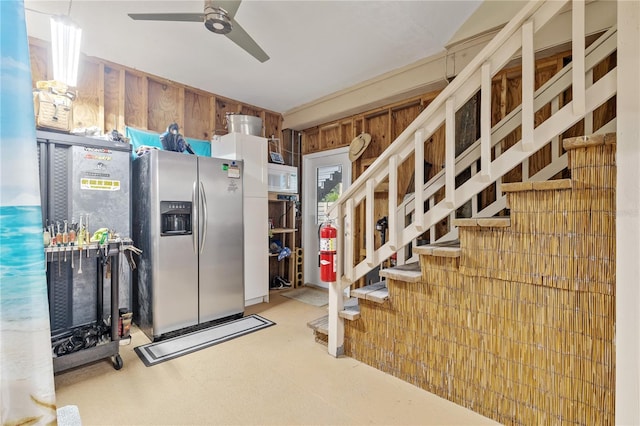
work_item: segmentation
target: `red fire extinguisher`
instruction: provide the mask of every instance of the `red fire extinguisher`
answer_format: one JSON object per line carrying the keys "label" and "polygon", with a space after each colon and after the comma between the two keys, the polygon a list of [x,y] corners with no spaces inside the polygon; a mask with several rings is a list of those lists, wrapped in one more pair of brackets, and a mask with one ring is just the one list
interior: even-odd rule
{"label": "red fire extinguisher", "polygon": [[337,230],[329,219],[321,225],[319,232],[320,240],[320,279],[324,282],[336,282],[336,252]]}

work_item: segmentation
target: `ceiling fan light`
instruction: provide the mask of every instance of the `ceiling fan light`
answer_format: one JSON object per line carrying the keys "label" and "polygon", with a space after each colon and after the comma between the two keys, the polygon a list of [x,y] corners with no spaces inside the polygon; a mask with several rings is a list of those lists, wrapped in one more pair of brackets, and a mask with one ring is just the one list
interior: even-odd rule
{"label": "ceiling fan light", "polygon": [[215,33],[220,34],[227,34],[231,31],[232,27],[231,21],[226,13],[227,12],[220,8],[216,8],[208,7],[205,10],[205,25],[207,29]]}

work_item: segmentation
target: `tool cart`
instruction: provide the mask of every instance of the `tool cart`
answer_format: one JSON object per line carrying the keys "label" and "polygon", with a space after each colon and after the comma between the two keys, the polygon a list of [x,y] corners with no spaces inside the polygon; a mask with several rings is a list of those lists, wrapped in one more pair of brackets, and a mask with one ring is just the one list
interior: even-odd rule
{"label": "tool cart", "polygon": [[[68,231],[68,240],[51,245],[45,243],[47,258],[47,278],[54,370],[57,372],[99,359],[112,357],[117,370],[122,367],[122,360],[118,353],[118,330],[119,310],[131,311],[132,276],[129,266],[123,265],[119,253],[130,245],[131,225],[131,145],[122,141],[100,139],[38,130],[37,135],[41,201],[44,233],[52,240],[62,231]],[[70,234],[85,229],[86,233],[82,250]],[[108,230],[107,240],[96,240],[91,238],[100,229]],[[110,277],[105,273],[110,266]],[[80,254],[83,264],[80,268]],[[110,320],[109,326],[103,323]]]}
{"label": "tool cart", "polygon": [[[58,339],[58,346],[54,345],[54,356],[53,360],[54,374],[85,364],[107,358],[111,358],[115,369],[120,370],[123,366],[123,362],[119,352],[119,311],[118,304],[120,265],[120,253],[132,245],[130,240],[108,242],[104,244],[93,243],[85,246],[82,251],[78,245],[62,247],[54,246],[45,248],[46,259],[55,274],[56,262],[63,262],[59,259],[55,260],[55,255],[62,256],[65,252],[72,260],[78,255],[78,261],[82,262],[82,257],[86,255],[86,260],[97,263],[97,300],[96,311],[99,313],[103,312],[104,300],[103,296],[105,268],[110,268],[111,280],[109,318],[98,318],[96,323],[91,326],[80,327],[73,331],[70,336]],[[74,351],[73,345],[77,343],[80,338],[85,344],[88,339],[96,339],[96,345]],[[56,350],[64,351],[68,350],[72,352],[55,357]],[[109,329],[104,330],[107,324]],[[81,336],[78,332],[86,334]]]}

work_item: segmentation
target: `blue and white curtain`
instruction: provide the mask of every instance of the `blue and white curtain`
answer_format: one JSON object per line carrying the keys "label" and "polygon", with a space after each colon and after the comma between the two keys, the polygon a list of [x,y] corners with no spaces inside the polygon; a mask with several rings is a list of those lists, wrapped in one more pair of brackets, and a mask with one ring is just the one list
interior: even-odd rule
{"label": "blue and white curtain", "polygon": [[50,328],[40,201],[37,152],[30,63],[23,0],[0,0],[0,238],[0,424],[55,424],[57,420],[50,333]]}

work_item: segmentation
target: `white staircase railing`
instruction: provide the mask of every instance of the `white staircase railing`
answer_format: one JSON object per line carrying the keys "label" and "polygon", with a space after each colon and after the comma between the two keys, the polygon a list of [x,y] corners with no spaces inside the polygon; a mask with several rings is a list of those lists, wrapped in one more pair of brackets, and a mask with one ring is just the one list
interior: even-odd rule
{"label": "white staircase railing", "polygon": [[[572,0],[572,62],[541,87],[535,91],[534,36],[567,5],[568,1],[544,1],[534,0],[526,4],[522,9],[471,62],[397,138],[390,146],[349,188],[330,209],[339,229],[338,238],[337,283],[331,285],[329,302],[329,353],[339,355],[342,349],[343,329],[338,313],[342,308],[342,291],[393,254],[404,250],[415,243],[415,239],[429,229],[434,236],[434,226],[444,218],[454,216],[457,209],[520,164],[527,164],[528,158],[550,142],[554,155],[551,164],[533,176],[522,176],[526,181],[547,179],[566,167],[566,156],[559,153],[560,135],[616,94],[616,68],[594,82],[592,68],[616,50],[616,29],[612,28],[585,50],[585,9],[583,0]],[[522,58],[522,104],[491,128],[491,80],[519,51]],[[424,182],[424,143],[444,125],[445,131],[445,165],[441,171],[398,205],[398,167],[412,154],[415,158],[415,183]],[[480,90],[480,139],[456,157],[455,152],[455,112]],[[388,181],[388,242],[376,248],[374,243],[375,225],[375,188]],[[364,260],[360,260],[360,252],[356,253],[355,227],[356,209],[364,204]],[[472,214],[490,216],[504,208],[504,198],[497,194],[496,201],[479,212],[476,202],[472,202]],[[521,140],[502,152],[499,143],[517,128],[521,129]],[[535,111],[551,103],[551,116],[536,126]],[[456,187],[456,176],[466,169],[471,169],[471,178]],[[570,87],[573,100],[560,108],[559,98]],[[455,237],[454,229],[445,238]],[[610,132],[615,122],[608,124]],[[406,259],[403,253],[398,259]]]}

